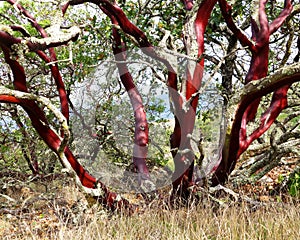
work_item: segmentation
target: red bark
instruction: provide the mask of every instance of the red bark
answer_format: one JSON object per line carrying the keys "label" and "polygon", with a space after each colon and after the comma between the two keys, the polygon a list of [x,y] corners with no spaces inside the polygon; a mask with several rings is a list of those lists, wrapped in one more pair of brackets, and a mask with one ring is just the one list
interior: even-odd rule
{"label": "red bark", "polygon": [[197,57],[201,59],[196,65],[193,75],[187,69],[186,80],[186,86],[181,89],[186,89],[185,94],[185,98],[187,101],[191,100],[190,105],[184,107],[185,101],[180,101],[178,106],[175,105],[176,109],[176,118],[174,131],[171,137],[171,148],[180,150],[173,153],[175,167],[175,171],[173,175],[173,188],[175,191],[179,190],[178,194],[188,195],[188,187],[193,185],[194,154],[191,145],[191,137],[193,132],[198,102],[198,91],[200,90],[204,68],[204,58],[201,57],[204,52],[204,35],[210,15],[217,1],[218,0],[204,0],[200,4],[194,24],[198,48],[198,53]]}
{"label": "red bark", "polygon": [[189,11],[192,10],[193,6],[193,0],[181,0],[185,6],[185,9]]}
{"label": "red bark", "polygon": [[[215,173],[212,179],[213,184],[222,183],[227,180],[228,176],[234,168],[237,160],[242,153],[246,150],[253,141],[261,136],[264,132],[268,130],[271,125],[280,113],[287,105],[287,92],[290,85],[286,83],[278,87],[280,89],[274,89],[274,94],[269,107],[265,113],[260,117],[261,125],[249,136],[247,136],[247,123],[255,119],[260,100],[263,95],[257,94],[259,95],[251,100],[252,101],[244,100],[240,104],[244,108],[236,116],[235,121],[231,130],[232,131],[223,149],[222,160]],[[267,76],[268,70],[269,36],[276,31],[283,23],[292,10],[291,0],[285,0],[285,7],[279,16],[270,25],[268,22],[265,10],[266,0],[259,0],[259,23],[257,23],[252,18],[252,40],[256,44],[252,44],[250,40],[237,28],[232,19],[231,14],[231,8],[225,0],[219,0],[219,2],[223,16],[228,26],[231,30],[238,38],[242,45],[248,46],[252,55],[249,69],[245,79],[246,84],[254,80],[257,80]]]}
{"label": "red bark", "polygon": [[[48,122],[43,111],[39,107],[36,103],[32,100],[17,99],[16,97],[4,95],[0,95],[0,102],[9,103],[13,103],[18,104],[23,107],[30,119],[33,126],[41,137],[51,150],[57,153],[61,144],[61,141],[58,135],[49,127]],[[99,187],[106,193],[102,196],[96,197],[96,199],[106,206],[109,210],[114,210],[122,208],[125,208],[132,211],[132,205],[128,201],[123,198],[118,197],[116,193],[109,191],[104,184],[97,180],[87,172],[77,160],[72,153],[67,146],[64,151],[64,155],[76,173],[83,186],[89,188],[95,188]],[[2,45],[1,46],[3,51],[5,55],[5,60],[9,65],[12,71],[14,78],[14,85],[15,89],[20,91],[27,92],[25,71],[21,65],[15,60],[10,59],[10,53],[8,48]]]}
{"label": "red bark", "polygon": [[[69,109],[65,87],[63,80],[58,67],[57,63],[53,63],[50,67],[51,71],[57,87],[61,104],[61,109],[62,113],[69,122]],[[42,38],[46,38],[49,36],[48,35],[45,30],[41,27],[33,16],[15,0],[7,0],[7,2],[17,7],[21,13],[29,19],[31,24],[40,34]],[[40,53],[40,57],[42,57],[44,61],[48,63],[57,61],[57,59],[55,51],[53,47],[57,46],[53,43],[52,46],[45,46],[45,49],[48,49],[50,54],[50,58],[45,54],[41,55],[41,51]],[[34,48],[41,47],[36,44],[29,42],[28,43],[29,47],[33,50],[38,50]],[[78,36],[75,36],[73,40],[76,40]],[[62,43],[58,43],[57,47],[58,46],[62,45]],[[44,49],[39,49],[42,50]]]}
{"label": "red bark", "polygon": [[[273,97],[271,104],[269,108],[263,116],[266,121],[262,121],[262,123],[268,123],[266,126],[263,124],[257,129],[258,133],[255,133],[255,137],[259,137],[263,132],[258,130],[263,127],[267,128],[267,126],[272,121],[274,121],[273,117],[275,117],[282,109],[286,103],[284,97],[286,89],[292,84],[299,81],[300,75],[300,71],[290,76],[284,77],[278,81],[270,86],[262,89],[257,89],[256,92],[243,97],[239,103],[238,107],[233,124],[232,125],[230,136],[229,135],[225,143],[222,154],[222,160],[219,165],[211,180],[212,181],[212,185],[216,185],[220,183],[224,183],[234,168],[239,155],[242,152],[239,152],[240,146],[240,141],[239,139],[241,124],[245,110],[253,101],[253,99],[261,98],[261,97],[273,92],[277,92],[283,91],[282,97],[278,92],[277,97]],[[270,119],[266,119],[269,113]]]}
{"label": "red bark", "polygon": [[[1,95],[0,100],[2,102],[18,104],[23,107],[31,120],[33,126],[41,137],[43,139],[50,149],[57,153],[61,144],[60,137],[50,128],[46,117],[43,111],[38,106],[35,101],[31,100],[17,99],[11,96]],[[100,201],[105,204],[108,208],[113,210],[117,207],[123,207],[127,208],[130,207],[129,202],[122,198],[117,198],[117,194],[109,191],[102,183],[98,181],[84,169],[74,156],[67,146],[64,151],[65,156],[76,173],[83,186],[89,188],[96,188],[100,186],[106,195],[98,197]],[[6,62],[10,67],[12,71],[14,88],[19,91],[28,92],[25,71],[18,61],[11,59],[11,45],[21,43],[22,39],[16,38],[3,31],[0,31],[0,45],[4,53]],[[57,60],[55,52],[52,47],[59,46],[69,41],[63,42],[52,42],[49,44],[40,44],[28,41],[25,41],[30,51],[34,51],[47,63],[49,63]],[[57,63],[51,65],[51,72],[57,86],[61,104],[62,113],[68,120],[69,112],[66,93],[63,80],[59,71]],[[45,30],[39,25],[32,15],[19,4],[16,1],[10,0],[8,2],[17,6],[21,13],[27,17],[43,38],[47,37]],[[50,53],[50,57],[40,50],[44,50],[48,49]]]}
{"label": "red bark", "polygon": [[[57,152],[61,143],[61,141],[59,138],[48,125],[48,121],[44,113],[34,101],[30,100],[20,100],[20,102],[16,102],[14,98],[12,102],[20,103],[30,118],[32,122],[33,127],[37,130],[38,133],[52,151]],[[28,92],[26,84],[26,77],[25,72],[23,68],[17,61],[10,58],[10,51],[6,47],[2,46],[3,51],[5,55],[5,61],[10,67],[12,71],[14,79],[14,89],[24,92]],[[96,179],[89,175],[86,171],[75,158],[71,152],[68,147],[65,150],[66,156],[72,167],[78,175],[84,187],[93,188],[95,187]]]}
{"label": "red bark", "polygon": [[[174,132],[171,137],[171,147],[175,165],[175,171],[173,175],[173,185],[174,189],[177,189],[179,185],[184,185],[185,191],[189,185],[193,184],[192,179],[194,155],[191,150],[190,137],[194,127],[196,110],[198,103],[198,98],[197,93],[200,87],[203,74],[204,59],[202,58],[197,65],[192,77],[189,77],[186,82],[186,88],[187,90],[184,97],[186,101],[191,98],[190,106],[184,106],[185,102],[184,100],[178,92],[177,85],[177,75],[167,60],[162,58],[157,55],[154,48],[148,40],[145,34],[128,20],[121,8],[115,3],[114,4],[107,0],[72,0],[63,7],[63,11],[65,12],[69,5],[74,5],[81,4],[85,2],[91,2],[101,6],[110,17],[113,16],[122,30],[135,38],[144,53],[160,61],[165,64],[168,70],[168,85],[171,89],[170,94],[175,110],[175,125]],[[198,45],[198,57],[200,58],[204,50],[204,34],[210,14],[217,1],[215,0],[204,0],[199,7],[197,18],[195,22],[195,27]],[[178,154],[178,149],[181,152],[187,149],[189,153],[183,154]],[[187,9],[191,7],[191,2],[186,1],[187,5]],[[187,111],[183,108],[188,107]],[[192,95],[196,93],[196,97]]]}
{"label": "red bark", "polygon": [[[132,107],[134,112],[135,126],[134,137],[133,158],[133,162],[138,171],[139,175],[139,184],[141,184],[143,179],[149,179],[149,171],[146,162],[148,151],[149,132],[147,119],[145,110],[143,105],[142,98],[139,92],[127,67],[126,60],[127,60],[126,53],[126,47],[124,42],[122,42],[121,36],[118,31],[114,26],[112,30],[113,36],[113,45],[112,45],[114,56],[117,62],[123,62],[115,64],[117,65],[121,81],[127,92],[131,102]],[[118,23],[113,15],[109,14],[111,13],[105,10],[107,9],[101,8],[110,18],[113,25],[118,25]]]}

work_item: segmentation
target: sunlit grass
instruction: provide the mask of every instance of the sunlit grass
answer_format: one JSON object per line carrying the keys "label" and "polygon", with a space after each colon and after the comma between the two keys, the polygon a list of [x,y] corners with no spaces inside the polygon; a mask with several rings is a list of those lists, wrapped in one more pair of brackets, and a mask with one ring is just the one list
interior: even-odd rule
{"label": "sunlit grass", "polygon": [[[120,213],[110,213],[97,204],[90,206],[84,196],[73,183],[64,179],[59,179],[54,181],[50,181],[47,189],[40,187],[41,183],[37,181],[23,187],[16,188],[13,184],[11,190],[6,192],[7,196],[14,198],[15,202],[9,201],[5,198],[1,199],[0,216],[0,239],[16,239],[20,240],[27,239],[47,239],[52,240],[59,239],[66,240],[121,239],[146,240],[151,239],[190,240],[204,239],[215,240],[240,239],[293,240],[300,239],[300,202],[290,197],[281,195],[277,197],[271,196],[264,203],[235,202],[228,198],[219,198],[221,205],[210,198],[203,196],[201,201],[188,207],[184,206],[171,209],[160,199],[153,201],[150,205],[142,204],[138,212],[130,216]],[[133,195],[127,195],[138,202],[143,200]],[[259,199],[253,191],[254,200]],[[247,194],[251,195],[251,189]]]}
{"label": "sunlit grass", "polygon": [[[238,206],[228,206],[215,209],[210,208],[199,205],[188,208],[184,207],[174,210],[167,210],[157,207],[145,211],[145,212],[128,216],[121,214],[109,214],[102,211],[94,211],[92,215],[83,216],[79,224],[68,224],[61,221],[55,224],[51,224],[41,229],[37,227],[39,223],[33,222],[26,224],[20,220],[19,228],[23,228],[18,235],[3,235],[2,239],[112,239],[197,239],[274,239],[300,239],[300,213],[297,205],[292,203],[286,204],[276,204],[268,205],[254,211],[242,204]],[[1,220],[1,225],[7,227],[11,224],[8,220],[5,221]]]}

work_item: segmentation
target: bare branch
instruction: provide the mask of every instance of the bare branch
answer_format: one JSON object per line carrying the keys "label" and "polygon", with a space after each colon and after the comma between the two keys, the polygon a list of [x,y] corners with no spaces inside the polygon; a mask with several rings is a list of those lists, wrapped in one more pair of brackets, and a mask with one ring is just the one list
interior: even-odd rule
{"label": "bare branch", "polygon": [[[51,103],[49,99],[42,96],[38,96],[30,93],[27,93],[15,90],[12,90],[3,86],[0,86],[0,95],[5,95],[14,97],[18,99],[34,100],[41,103],[42,104],[46,107],[55,115],[58,120],[60,125],[61,125],[61,130],[63,130],[64,134],[63,133],[63,138],[59,137],[61,141],[59,148],[58,147],[57,151],[60,156],[63,153],[66,146],[68,142],[70,137],[70,133],[67,121],[66,119],[60,111]],[[58,133],[57,136],[59,136]]]}
{"label": "bare branch", "polygon": [[254,45],[242,31],[242,30],[239,29],[233,21],[231,13],[232,9],[230,5],[228,4],[226,0],[220,0],[218,1],[221,9],[222,14],[229,28],[237,37],[243,46],[248,47],[252,51],[254,51],[255,47]]}
{"label": "bare branch", "polygon": [[271,23],[269,27],[270,29],[270,34],[271,34],[278,30],[280,26],[282,26],[283,23],[286,19],[291,13],[293,9],[293,7],[291,1],[292,0],[285,0],[285,6],[283,10],[277,18]]}

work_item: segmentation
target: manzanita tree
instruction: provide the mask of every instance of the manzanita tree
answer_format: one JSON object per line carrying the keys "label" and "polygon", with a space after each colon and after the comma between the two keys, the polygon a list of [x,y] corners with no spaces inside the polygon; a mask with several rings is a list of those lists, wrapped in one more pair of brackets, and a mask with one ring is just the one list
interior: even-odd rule
{"label": "manzanita tree", "polygon": [[[111,20],[111,47],[123,86],[128,94],[134,114],[134,136],[133,161],[139,176],[137,180],[141,185],[152,180],[147,164],[147,158],[149,139],[149,128],[144,103],[127,62],[127,49],[135,45],[148,56],[163,64],[167,73],[166,84],[168,88],[175,124],[170,140],[170,147],[175,167],[172,177],[173,190],[171,198],[189,196],[197,178],[194,173],[195,154],[192,144],[196,118],[198,113],[199,100],[205,68],[205,62],[210,61],[217,63],[214,72],[220,70],[233,75],[234,58],[238,56],[239,50],[249,53],[249,60],[247,73],[243,80],[244,86],[237,95],[231,96],[233,78],[227,74],[223,76],[223,89],[227,98],[224,102],[227,108],[227,128],[218,160],[213,162],[202,177],[210,176],[212,185],[223,184],[228,178],[241,154],[272,125],[280,113],[287,105],[287,93],[292,84],[300,80],[300,67],[298,63],[282,67],[274,73],[269,74],[269,66],[270,38],[286,21],[290,21],[295,14],[299,12],[299,6],[293,11],[292,0],[285,0],[278,15],[272,13],[272,20],[268,20],[267,14],[274,10],[267,10],[268,1],[260,0],[252,2],[252,12],[242,26],[237,26],[235,19],[236,15],[229,2],[222,0],[182,1],[185,7],[179,10],[180,14],[185,14],[185,18],[174,17],[177,22],[181,19],[180,37],[182,37],[183,49],[179,54],[192,62],[187,64],[184,77],[179,77],[178,71],[164,50],[154,47],[155,40],[142,30],[148,24],[134,24],[125,11],[126,3],[107,0],[72,0],[60,6],[61,10],[46,30],[33,15],[24,8],[22,1],[6,0],[18,13],[17,17],[30,22],[30,31],[27,25],[22,26],[14,24],[13,18],[7,17],[5,25],[0,25],[0,44],[2,51],[3,63],[7,64],[12,82],[0,88],[0,102],[20,105],[30,118],[32,125],[50,149],[54,151],[64,166],[74,172],[79,183],[86,191],[100,199],[104,204],[113,209],[129,203],[107,188],[103,183],[92,176],[86,171],[73,154],[68,144],[70,139],[69,120],[70,111],[66,87],[56,54],[55,48],[77,40],[81,33],[78,27],[70,27],[67,19],[64,23],[65,16],[75,5],[94,4],[102,13],[97,10],[94,14],[103,14],[99,19],[104,20],[105,15]],[[30,67],[30,59],[39,57],[39,65],[48,68],[55,83],[59,100],[60,112],[56,109],[49,99],[35,94],[28,79],[27,72]],[[205,52],[205,44],[209,43],[209,34],[207,30],[211,21],[216,15],[217,5],[221,11],[224,27],[230,39],[226,55],[220,60]],[[255,120],[262,97],[273,92],[269,107],[261,113],[259,126],[253,130],[248,130],[249,123]],[[132,1],[130,6],[141,11],[146,8],[150,1]],[[166,31],[161,40],[167,49],[167,41],[172,41],[170,31]],[[58,121],[51,121],[48,116],[49,110]],[[247,31],[251,30],[251,37],[242,31],[243,27]],[[243,1],[235,1],[234,6],[243,5]],[[95,138],[100,137],[95,133],[91,133]],[[171,17],[166,19],[170,25]],[[154,17],[165,19],[160,15]],[[237,47],[239,41],[241,47]],[[168,8],[167,4],[163,7]]]}

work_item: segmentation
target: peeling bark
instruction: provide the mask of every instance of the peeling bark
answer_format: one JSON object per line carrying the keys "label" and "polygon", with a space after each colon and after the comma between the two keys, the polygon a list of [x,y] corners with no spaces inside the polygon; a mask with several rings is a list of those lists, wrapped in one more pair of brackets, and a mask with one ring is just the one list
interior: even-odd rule
{"label": "peeling bark", "polygon": [[[225,182],[235,166],[237,160],[242,152],[239,138],[244,113],[247,108],[253,101],[253,99],[257,99],[262,97],[279,89],[286,88],[287,84],[289,86],[294,83],[299,81],[300,77],[300,64],[293,64],[277,71],[273,74],[262,79],[248,83],[243,90],[233,97],[232,102],[228,105],[232,106],[228,110],[230,122],[228,128],[224,147],[223,148],[222,160],[212,178],[212,184],[215,185],[221,182]],[[275,114],[270,118],[268,119],[267,123],[274,122],[273,116],[274,118],[281,110],[281,98],[279,98],[277,103],[274,101],[275,106],[271,104],[272,109],[270,110],[269,114]],[[253,141],[267,130],[267,127],[263,123],[256,131],[253,138],[249,138],[248,143]]]}
{"label": "peeling bark", "polygon": [[[255,119],[260,100],[263,95],[253,98],[248,102],[242,99],[239,106],[243,106],[243,113],[236,113],[234,120],[235,124],[232,125],[226,138],[225,144],[223,152],[222,160],[213,177],[213,184],[223,183],[234,168],[237,160],[242,153],[246,150],[253,141],[261,136],[264,132],[268,130],[271,125],[280,113],[287,105],[287,94],[290,84],[287,83],[273,90],[274,92],[272,100],[268,109],[260,118],[261,124],[250,136],[247,136],[247,124]],[[256,19],[252,19],[252,39],[250,40],[237,28],[231,16],[231,6],[224,0],[219,0],[219,2],[223,16],[229,28],[238,38],[242,45],[249,47],[251,54],[251,58],[250,67],[246,76],[245,81],[246,84],[259,79],[266,77],[268,73],[269,36],[273,33],[282,25],[292,10],[291,0],[286,0],[284,8],[280,15],[270,24],[269,24],[265,10],[266,0],[259,0],[257,6],[255,6],[256,15]],[[257,92],[264,86],[257,85]]]}
{"label": "peeling bark", "polygon": [[[179,105],[175,105],[175,128],[173,133],[171,136],[171,149],[178,149],[177,151],[172,153],[173,155],[175,166],[175,171],[173,175],[173,185],[174,193],[177,192],[187,198],[190,194],[188,188],[194,184],[193,180],[194,160],[195,156],[191,146],[191,137],[193,132],[198,102],[198,97],[197,93],[199,92],[201,86],[204,68],[204,59],[202,56],[204,53],[204,35],[210,15],[217,1],[215,0],[203,0],[198,8],[194,24],[194,28],[198,50],[197,57],[199,60],[196,64],[194,72],[189,72],[193,69],[187,69],[186,79],[182,84],[181,89],[185,91],[180,93],[185,97],[184,101],[179,102]],[[188,106],[185,106],[187,101]]]}

